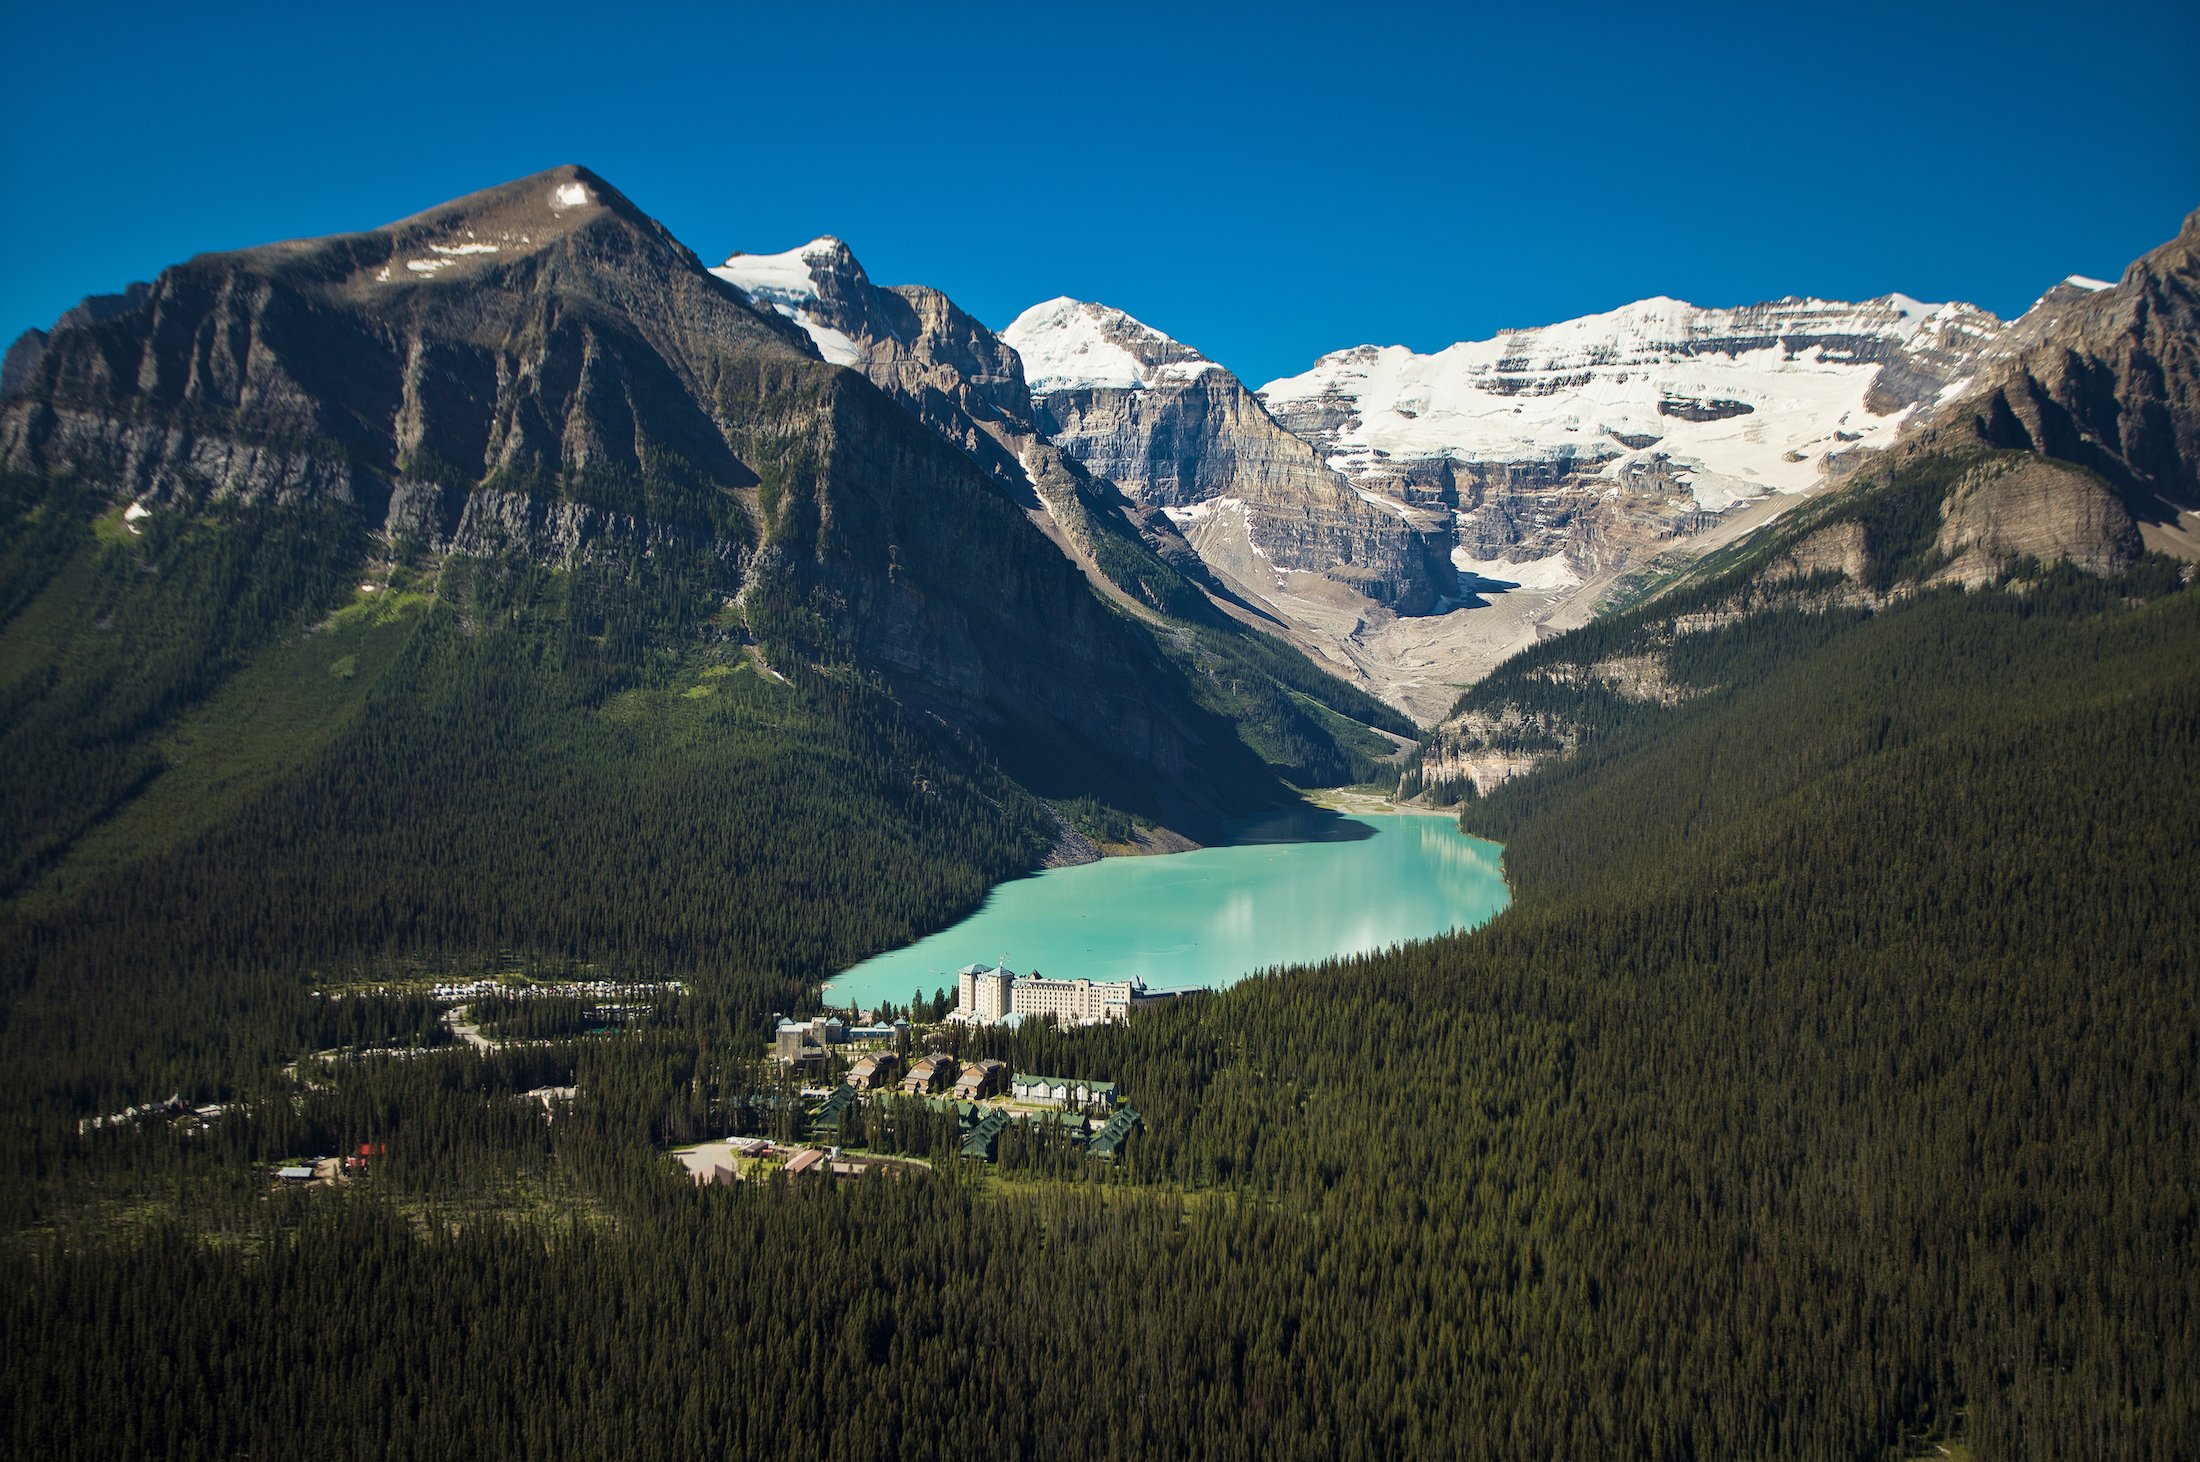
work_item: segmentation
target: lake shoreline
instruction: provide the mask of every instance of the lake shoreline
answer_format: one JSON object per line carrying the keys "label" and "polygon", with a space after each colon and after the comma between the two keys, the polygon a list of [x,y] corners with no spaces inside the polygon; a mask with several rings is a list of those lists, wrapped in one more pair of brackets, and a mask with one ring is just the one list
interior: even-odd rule
{"label": "lake shoreline", "polygon": [[1510,903],[1499,845],[1466,835],[1444,810],[1398,805],[1381,795],[1361,795],[1302,801],[1232,825],[1225,843],[1158,856],[1110,857],[1047,869],[996,884],[976,911],[945,929],[860,962],[824,983],[823,997],[829,1004],[863,1006],[953,987],[954,971],[969,963],[999,961],[1023,973],[1041,971],[1057,978],[1137,979],[1153,989],[1222,988],[1260,969],[1317,962],[1481,926]]}
{"label": "lake shoreline", "polygon": [[[1058,838],[1033,873],[1058,868],[1079,866],[1107,858],[1161,857],[1216,847],[1240,846],[1236,837],[1227,836],[1213,843],[1201,843],[1166,827],[1138,827],[1129,842],[1099,841],[1077,832],[1057,811]],[[1346,817],[1405,815],[1457,818],[1456,810],[1394,801],[1388,793],[1355,787],[1300,789],[1297,801],[1234,821],[1230,826],[1240,828],[1270,820],[1320,812],[1336,813]]]}

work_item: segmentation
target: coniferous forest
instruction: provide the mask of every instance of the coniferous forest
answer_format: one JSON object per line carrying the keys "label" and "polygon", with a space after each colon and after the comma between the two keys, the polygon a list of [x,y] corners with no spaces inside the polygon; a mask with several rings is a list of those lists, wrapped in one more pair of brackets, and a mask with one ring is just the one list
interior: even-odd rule
{"label": "coniferous forest", "polygon": [[[1515,904],[1480,932],[1264,977],[1095,1030],[958,1031],[955,1052],[1119,1082],[1144,1125],[1112,1165],[1043,1130],[1011,1128],[993,1165],[960,1161],[953,1121],[890,1102],[859,1107],[843,1142],[929,1159],[930,1176],[693,1187],[663,1148],[728,1132],[795,1138],[803,1115],[762,1058],[770,1026],[824,971],[955,917],[1046,850],[1049,814],[978,745],[919,723],[859,671],[800,651],[767,602],[722,654],[669,653],[651,633],[692,601],[676,559],[564,572],[451,560],[422,591],[355,596],[337,525],[278,518],[200,524],[202,581],[164,574],[157,614],[99,566],[144,549],[22,486],[16,546],[76,522],[80,538],[24,552],[5,635],[6,867],[0,1429],[19,1456],[1108,1456],[2177,1457],[2200,1451],[2195,810],[2200,810],[2200,592],[2157,559],[2105,580],[2058,568],[1863,610],[1766,613],[1692,638],[1671,704],[1607,706],[1583,750],[1464,808],[1464,826],[1503,844]],[[484,1009],[524,1040],[487,1053],[453,1041],[416,984],[492,968],[683,984],[610,1032],[582,1005]],[[337,1189],[271,1192],[270,1163],[377,1144],[370,1175]],[[85,1126],[85,1117],[171,1094],[230,1108],[216,1121]],[[215,609],[273,573],[320,631]],[[97,627],[133,613],[167,629],[42,657],[63,619]],[[195,685],[213,645],[264,683]],[[312,1052],[374,1044],[419,1047],[406,1059],[317,1061]],[[553,1116],[522,1092],[573,1086]]]}

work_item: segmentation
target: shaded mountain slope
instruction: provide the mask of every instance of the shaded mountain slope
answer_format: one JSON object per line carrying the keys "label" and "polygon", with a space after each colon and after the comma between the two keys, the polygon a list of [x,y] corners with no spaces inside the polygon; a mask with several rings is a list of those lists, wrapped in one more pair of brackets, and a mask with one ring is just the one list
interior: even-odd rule
{"label": "shaded mountain slope", "polygon": [[2074,465],[2019,452],[1975,448],[1886,462],[1741,542],[1707,556],[1643,603],[1519,652],[1464,694],[1449,716],[1426,739],[1404,784],[1446,801],[1473,796],[1645,718],[1656,719],[1697,698],[1730,689],[1771,664],[1751,658],[1741,670],[1728,658],[1735,645],[1761,641],[1788,623],[1816,625],[1826,632],[1920,596],[1955,589],[2040,581],[2069,571],[2114,577],[2136,572],[2146,584],[2181,582],[2190,570],[2144,550],[2136,525],[2115,492],[2100,478]]}

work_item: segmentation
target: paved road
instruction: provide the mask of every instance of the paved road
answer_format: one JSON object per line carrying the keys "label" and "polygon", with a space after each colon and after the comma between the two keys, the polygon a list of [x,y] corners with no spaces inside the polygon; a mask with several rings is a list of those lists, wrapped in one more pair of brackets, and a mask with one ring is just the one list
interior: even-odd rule
{"label": "paved road", "polygon": [[481,1051],[490,1051],[496,1049],[498,1043],[484,1036],[475,1024],[466,1019],[470,1007],[455,1006],[444,1014],[442,1020],[452,1031],[457,1038]]}

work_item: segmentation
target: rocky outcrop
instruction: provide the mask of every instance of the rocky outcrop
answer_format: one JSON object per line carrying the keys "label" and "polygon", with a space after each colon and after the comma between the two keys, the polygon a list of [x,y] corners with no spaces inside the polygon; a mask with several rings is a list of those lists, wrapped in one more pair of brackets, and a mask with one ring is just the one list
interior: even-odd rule
{"label": "rocky outcrop", "polygon": [[1859,582],[1864,581],[1870,565],[1869,542],[1863,524],[1854,520],[1847,520],[1810,534],[1773,562],[1766,572],[1768,580],[1807,579],[1822,575],[1834,575]]}
{"label": "rocky outcrop", "polygon": [[2144,522],[2173,522],[2181,510],[2200,507],[2200,210],[2187,217],[2177,237],[2129,266],[2119,283],[2067,282],[2043,298],[1981,367],[1976,385],[1942,408],[1904,448],[1911,457],[1946,451],[1970,442],[2039,453],[2086,467],[2114,488],[2134,517]]}
{"label": "rocky outcrop", "polygon": [[1933,547],[1945,562],[1932,579],[1975,587],[1992,582],[2027,558],[2045,564],[2067,562],[2095,575],[2121,572],[2136,558],[2141,546],[2136,524],[2114,491],[2093,474],[2057,462],[2034,457],[1998,455],[1967,470],[1942,501],[1942,523]]}

